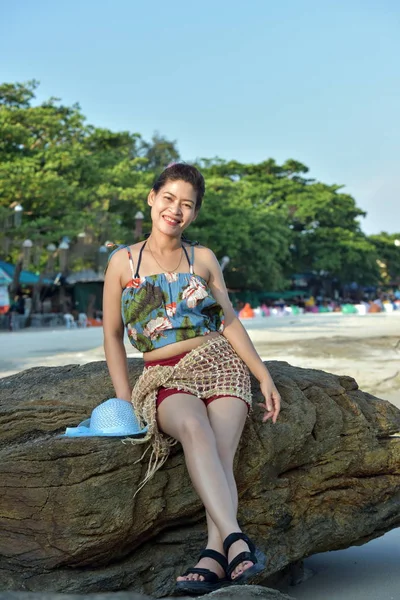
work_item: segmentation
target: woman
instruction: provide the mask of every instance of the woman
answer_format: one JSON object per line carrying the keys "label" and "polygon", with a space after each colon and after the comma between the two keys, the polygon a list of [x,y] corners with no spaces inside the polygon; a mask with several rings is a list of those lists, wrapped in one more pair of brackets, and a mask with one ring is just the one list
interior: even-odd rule
{"label": "woman", "polygon": [[[141,422],[147,423],[153,444],[154,467],[150,466],[146,481],[167,457],[170,445],[179,441],[183,448],[186,463],[192,482],[206,509],[208,533],[208,544],[196,566],[177,579],[176,588],[183,592],[197,594],[206,593],[224,585],[248,582],[265,567],[265,557],[241,531],[237,521],[237,492],[233,471],[233,459],[251,403],[249,369],[258,380],[265,399],[263,420],[276,422],[280,409],[280,396],[269,373],[232,308],[218,261],[210,249],[197,245],[192,245],[182,237],[183,232],[197,218],[205,190],[204,180],[200,172],[191,165],[179,163],[167,167],[156,181],[147,199],[151,209],[152,229],[147,241],[120,248],[111,255],[104,286],[104,335],[106,359],[117,397],[132,403]],[[133,345],[143,353],[145,368],[132,392],[129,385],[126,357],[123,341],[124,326]]]}

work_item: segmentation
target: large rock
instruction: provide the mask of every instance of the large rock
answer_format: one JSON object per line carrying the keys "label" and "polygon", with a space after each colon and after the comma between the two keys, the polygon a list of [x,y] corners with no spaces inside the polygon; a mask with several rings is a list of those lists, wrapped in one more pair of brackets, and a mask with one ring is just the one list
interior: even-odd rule
{"label": "large rock", "polygon": [[[37,368],[0,380],[0,589],[84,593],[130,590],[157,597],[171,594],[175,576],[194,562],[205,539],[204,510],[188,479],[181,449],[176,445],[167,463],[133,500],[134,492],[145,473],[146,461],[139,462],[145,446],[126,444],[115,438],[61,439],[56,435],[88,416],[93,407],[114,394],[104,362],[58,368]],[[336,376],[319,371],[291,367],[286,363],[267,363],[282,395],[282,412],[276,425],[261,422],[257,407],[248,421],[238,454],[237,480],[240,497],[240,523],[268,555],[267,582],[285,567],[313,553],[361,544],[400,525],[400,438],[393,435],[400,430],[400,411],[389,403],[361,392],[353,378]],[[130,360],[130,378],[134,382],[142,368],[141,360]],[[261,397],[253,381],[255,404]]]}

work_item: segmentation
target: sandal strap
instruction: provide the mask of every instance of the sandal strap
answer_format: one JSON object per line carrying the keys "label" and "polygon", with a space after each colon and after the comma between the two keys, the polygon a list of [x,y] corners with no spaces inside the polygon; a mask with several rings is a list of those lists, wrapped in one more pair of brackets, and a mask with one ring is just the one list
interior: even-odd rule
{"label": "sandal strap", "polygon": [[232,544],[239,540],[245,541],[249,547],[251,553],[254,553],[256,549],[252,541],[248,537],[247,535],[241,532],[234,532],[227,536],[223,543],[224,551],[227,557],[230,548]]}
{"label": "sandal strap", "polygon": [[227,572],[228,577],[230,578],[232,573],[239,564],[243,562],[249,561],[255,564],[258,562],[256,557],[254,553],[252,552],[242,552],[237,555],[229,564]]}
{"label": "sandal strap", "polygon": [[217,583],[219,580],[218,575],[208,569],[194,567],[189,569],[181,576],[185,577],[190,574],[198,574],[203,576],[204,577],[204,581],[212,583]]}
{"label": "sandal strap", "polygon": [[200,555],[200,559],[205,558],[210,558],[216,561],[224,570],[226,573],[228,566],[228,562],[226,558],[223,554],[216,551],[212,549],[207,549],[207,548],[202,551]]}

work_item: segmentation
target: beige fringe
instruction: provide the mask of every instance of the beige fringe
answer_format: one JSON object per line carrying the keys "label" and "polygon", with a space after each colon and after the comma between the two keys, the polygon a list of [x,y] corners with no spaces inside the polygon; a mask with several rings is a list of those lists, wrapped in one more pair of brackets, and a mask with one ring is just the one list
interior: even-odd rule
{"label": "beige fringe", "polygon": [[148,429],[145,437],[139,439],[127,438],[124,442],[130,442],[134,444],[151,442],[140,459],[152,448],[147,471],[144,479],[136,491],[135,496],[166,461],[169,455],[171,447],[178,442],[174,439],[163,434],[158,430],[156,415],[156,401],[158,389],[162,387],[176,389],[188,392],[204,400],[214,395],[237,396],[244,400],[251,409],[252,399],[251,394],[250,375],[247,367],[224,336],[221,335],[210,339],[187,354],[174,366],[160,365],[145,367],[132,392],[132,403],[141,428],[147,425]]}

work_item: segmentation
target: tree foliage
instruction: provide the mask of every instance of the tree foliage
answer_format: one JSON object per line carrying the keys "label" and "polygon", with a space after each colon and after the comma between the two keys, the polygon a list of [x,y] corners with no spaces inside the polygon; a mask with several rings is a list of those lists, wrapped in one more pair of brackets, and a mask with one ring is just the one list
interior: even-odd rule
{"label": "tree foliage", "polygon": [[396,282],[400,284],[400,233],[389,234],[385,232],[378,234],[369,236],[370,243],[374,246],[378,259],[378,264],[380,271],[380,278],[383,283],[391,284]]}
{"label": "tree foliage", "polygon": [[[150,226],[146,200],[154,178],[169,163],[180,159],[176,143],[156,133],[150,141],[144,140],[139,133],[117,132],[87,124],[79,105],[67,106],[54,97],[40,104],[35,103],[36,80],[23,84],[0,84],[0,220],[3,238],[8,238],[2,255],[14,262],[23,239],[30,238],[39,250],[50,243],[58,245],[63,236],[69,238],[73,248],[79,248],[80,233],[85,232],[86,238],[95,250],[106,241],[132,242],[136,211],[145,213],[145,228]],[[205,157],[197,162],[206,179],[206,196],[202,210],[187,235],[212,248],[219,259],[229,255],[230,261],[225,272],[228,285],[235,289],[249,288],[254,290],[285,289],[293,273],[310,272],[327,274],[343,283],[354,281],[367,284],[393,280],[400,274],[400,249],[394,242],[399,236],[379,235],[367,237],[361,230],[359,220],[365,214],[339,185],[329,185],[307,178],[308,168],[300,162],[290,159],[280,166],[272,158],[255,165]],[[78,253],[70,263],[70,268],[81,268],[92,263],[96,254],[93,250],[82,258]],[[23,224],[18,228],[10,226],[10,216],[16,203],[24,207]],[[44,253],[36,265],[38,269],[46,258]]]}
{"label": "tree foliage", "polygon": [[234,261],[229,262],[226,279],[234,287],[250,287],[254,289],[283,289],[291,274],[305,272],[320,273],[344,283],[355,281],[367,284],[379,282],[376,248],[362,231],[358,219],[366,214],[356,204],[354,199],[341,191],[341,186],[324,184],[304,177],[308,170],[306,166],[290,158],[281,167],[271,159],[257,165],[204,159],[198,163],[206,177],[208,187],[207,198],[208,206],[212,205],[211,216],[208,210],[199,220],[197,225],[207,224],[207,238],[214,241],[214,246],[240,262],[236,266]]}

